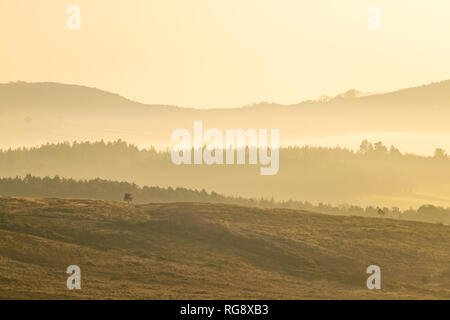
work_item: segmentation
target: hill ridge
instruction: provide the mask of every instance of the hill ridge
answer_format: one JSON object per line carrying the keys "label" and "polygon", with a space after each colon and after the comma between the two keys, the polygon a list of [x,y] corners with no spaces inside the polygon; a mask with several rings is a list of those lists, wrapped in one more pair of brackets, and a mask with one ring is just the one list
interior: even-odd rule
{"label": "hill ridge", "polygon": [[402,95],[416,91],[433,90],[444,90],[450,93],[450,79],[447,80],[437,81],[426,84],[379,93],[373,93],[355,97],[346,97],[339,94],[333,97],[331,96],[329,101],[324,102],[317,100],[306,100],[293,104],[281,104],[274,102],[260,102],[237,107],[220,108],[214,107],[201,108],[177,106],[173,105],[165,105],[141,102],[130,99],[118,93],[113,92],[95,87],[77,84],[71,84],[56,82],[30,82],[20,81],[4,83],[0,83],[0,93],[4,94],[6,89],[11,89],[16,90],[20,88],[33,89],[40,87],[46,90],[58,88],[63,89],[83,90],[87,93],[94,93],[98,95],[103,95],[109,98],[114,98],[127,103],[150,107],[163,107],[175,109],[190,110],[192,111],[197,110],[201,111],[210,110],[237,110],[249,108],[266,107],[296,107],[308,104],[332,103],[355,100],[364,100],[376,98],[383,98]]}

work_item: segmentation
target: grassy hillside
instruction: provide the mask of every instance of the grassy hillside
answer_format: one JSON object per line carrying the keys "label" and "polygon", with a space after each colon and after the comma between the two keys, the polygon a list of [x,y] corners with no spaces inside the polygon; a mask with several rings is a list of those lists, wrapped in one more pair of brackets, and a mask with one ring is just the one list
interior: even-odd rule
{"label": "grassy hillside", "polygon": [[[293,299],[338,298],[376,299],[383,298],[450,298],[450,230],[447,226],[387,219],[333,216],[286,209],[261,209],[231,205],[186,203],[136,205],[95,200],[35,199],[3,197],[0,201],[0,298],[140,298],[149,299],[172,298],[198,299],[251,298]],[[380,265],[382,272],[382,290],[374,292],[366,289],[366,267],[372,264]],[[82,274],[82,290],[70,291],[66,289],[66,267],[74,264],[80,266]]]}
{"label": "grassy hillside", "polygon": [[[81,86],[52,83],[27,83],[23,82],[0,84],[0,133],[3,133],[0,140],[0,147],[40,145],[49,142],[95,140],[116,140],[120,138],[144,146],[154,145],[159,146],[169,146],[171,134],[175,129],[186,128],[192,131],[193,120],[203,120],[206,128],[279,128],[282,145],[320,144],[327,140],[333,145],[350,143],[346,139],[353,140],[355,135],[370,139],[385,140],[383,134],[390,133],[416,134],[420,138],[426,134],[437,135],[433,140],[428,142],[433,148],[439,146],[442,140],[448,138],[449,128],[447,119],[450,115],[450,80],[382,94],[359,97],[347,94],[323,101],[308,101],[288,106],[264,102],[240,108],[203,110],[159,105],[147,105],[131,101],[121,96],[97,89]],[[330,142],[326,137],[341,137]],[[410,142],[404,146],[412,147]]]}

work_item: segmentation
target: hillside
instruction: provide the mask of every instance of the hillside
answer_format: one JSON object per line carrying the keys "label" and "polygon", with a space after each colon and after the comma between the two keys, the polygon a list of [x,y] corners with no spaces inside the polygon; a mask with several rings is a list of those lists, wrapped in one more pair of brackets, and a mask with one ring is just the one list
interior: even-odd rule
{"label": "hillside", "polygon": [[[48,82],[12,82],[8,83],[0,83],[0,106],[3,111],[7,111],[8,106],[14,109],[20,108],[24,111],[32,111],[38,107],[57,112],[64,111],[88,111],[92,108],[118,110],[133,112],[139,112],[145,107],[154,111],[171,110],[179,111],[184,110],[192,111],[197,109],[163,105],[145,104],[130,100],[118,94],[95,88],[85,86]],[[425,104],[438,105],[450,105],[450,80],[446,80],[416,87],[408,88],[390,92],[375,94],[367,94],[359,96],[351,93],[358,90],[353,90],[327,99],[327,101],[305,101],[297,104],[284,106],[279,104],[263,102],[241,108],[221,109],[217,108],[208,110],[229,110],[236,111],[240,109],[257,108],[277,109],[277,107],[312,107],[317,108],[321,105],[345,103],[350,104],[366,104],[381,103],[385,105],[392,103],[407,105]]]}
{"label": "hillside", "polygon": [[[168,298],[191,299],[229,298],[280,299],[352,298],[363,299],[396,298],[450,298],[450,228],[446,226],[387,219],[333,216],[286,209],[265,209],[219,204],[181,203],[137,205],[93,200],[37,199],[2,197],[0,201],[0,298],[53,298],[57,299],[80,298],[134,298],[157,299]],[[382,290],[374,292],[366,289],[366,266],[378,264],[382,270]],[[79,265],[82,271],[82,291],[70,291],[65,288],[67,265]]]}
{"label": "hillside", "polygon": [[[37,145],[52,142],[90,140],[116,140],[120,138],[144,146],[165,146],[169,144],[172,131],[178,128],[186,128],[192,131],[193,120],[203,120],[205,128],[280,128],[281,144],[308,144],[348,145],[356,139],[365,138],[383,140],[385,134],[390,139],[399,139],[394,133],[421,134],[422,139],[425,133],[431,135],[429,143],[432,149],[442,144],[442,133],[450,134],[447,120],[450,115],[450,80],[382,94],[357,97],[341,95],[328,101],[308,101],[288,106],[265,103],[261,103],[250,107],[202,110],[159,105],[148,105],[132,101],[118,95],[97,89],[81,86],[52,83],[27,83],[23,82],[0,84],[0,133],[4,133],[0,139],[0,147],[6,147]],[[411,147],[411,142],[403,142],[399,147]]]}

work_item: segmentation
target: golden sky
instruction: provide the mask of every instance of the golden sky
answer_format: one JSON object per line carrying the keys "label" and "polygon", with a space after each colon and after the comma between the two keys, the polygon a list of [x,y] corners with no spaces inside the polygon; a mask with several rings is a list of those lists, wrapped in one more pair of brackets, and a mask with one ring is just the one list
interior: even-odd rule
{"label": "golden sky", "polygon": [[[367,92],[388,91],[450,78],[450,0],[440,0],[225,0],[0,0],[0,82],[23,80],[36,82],[49,81],[88,85],[115,92],[139,102],[169,104],[191,107],[236,107],[258,101],[271,101],[287,104],[317,97],[322,94],[332,95],[354,88]],[[366,23],[368,18],[367,7],[372,4],[379,5],[382,11],[381,30],[367,30]],[[81,30],[69,30],[66,25],[67,16],[66,9],[71,3],[81,7]]]}

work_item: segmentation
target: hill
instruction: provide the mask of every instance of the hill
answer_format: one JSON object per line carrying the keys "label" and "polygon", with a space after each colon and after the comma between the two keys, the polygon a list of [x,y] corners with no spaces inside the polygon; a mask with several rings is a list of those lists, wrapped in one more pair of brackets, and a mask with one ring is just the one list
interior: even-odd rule
{"label": "hill", "polygon": [[[285,106],[276,104],[262,103],[249,107],[226,109],[212,109],[202,110],[159,105],[145,105],[102,90],[81,86],[52,83],[27,83],[23,82],[0,84],[0,133],[4,133],[0,140],[0,147],[36,145],[52,142],[90,140],[116,140],[120,138],[144,146],[167,146],[170,142],[171,133],[178,128],[187,128],[192,131],[193,120],[203,120],[205,127],[222,129],[229,128],[280,128],[281,144],[323,143],[347,145],[354,140],[353,135],[367,135],[363,138],[383,140],[377,134],[414,133],[428,133],[432,135],[450,132],[446,119],[450,116],[450,80],[388,93],[365,96],[355,96],[347,93],[325,101],[306,101],[295,105]],[[441,144],[442,137],[437,136],[431,141],[433,149]],[[337,137],[334,141],[329,137]]]}
{"label": "hill", "polygon": [[[332,216],[288,209],[262,209],[232,205],[197,203],[180,203],[133,205],[107,201],[20,198],[2,197],[0,201],[0,298],[50,298],[55,299],[88,298],[114,299],[118,298],[239,299],[320,299],[373,299],[386,298],[403,299],[450,298],[450,229],[446,226],[386,219]],[[380,265],[382,272],[382,290],[370,292],[366,287],[366,267],[373,264]],[[82,290],[70,291],[65,288],[67,276],[65,271],[68,265],[79,265],[82,273]]]}
{"label": "hill", "polygon": [[[202,109],[176,107],[176,106],[145,104],[130,100],[118,94],[91,87],[51,82],[11,82],[9,83],[0,83],[0,94],[2,111],[7,111],[8,105],[12,109],[20,108],[25,111],[32,111],[38,107],[57,112],[64,111],[93,111],[105,108],[113,111],[117,110],[133,112],[143,111],[143,107],[157,111],[170,110],[178,111],[187,110],[193,111]],[[345,93],[325,99],[303,101],[297,104],[284,106],[276,103],[263,102],[239,108],[222,109],[218,108],[206,109],[215,111],[222,110],[229,110],[236,111],[240,109],[258,108],[297,107],[318,107],[318,105],[347,103],[348,104],[367,104],[380,103],[384,105],[392,103],[407,105],[427,104],[436,105],[450,105],[450,80],[446,80],[416,87],[408,88],[390,92],[374,94],[361,94],[356,90],[352,89]]]}

